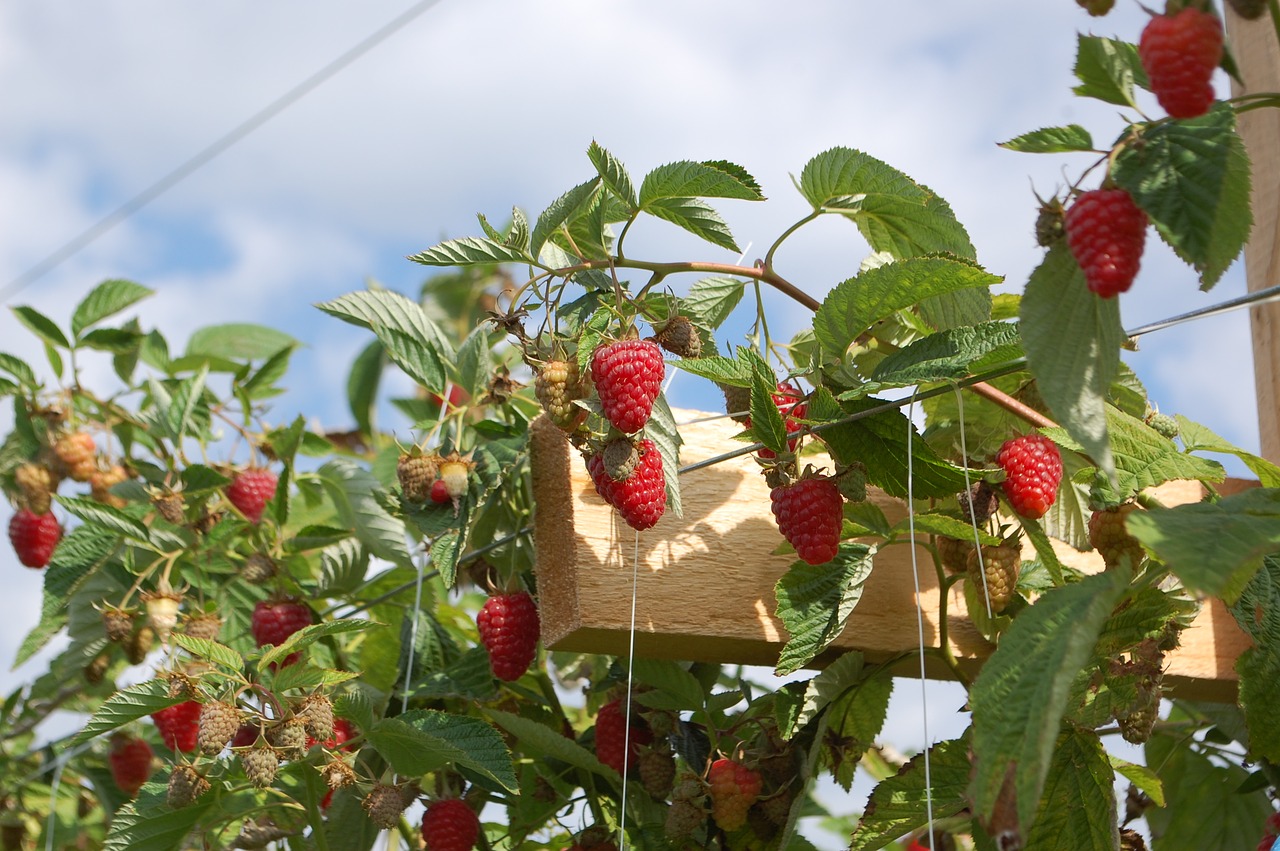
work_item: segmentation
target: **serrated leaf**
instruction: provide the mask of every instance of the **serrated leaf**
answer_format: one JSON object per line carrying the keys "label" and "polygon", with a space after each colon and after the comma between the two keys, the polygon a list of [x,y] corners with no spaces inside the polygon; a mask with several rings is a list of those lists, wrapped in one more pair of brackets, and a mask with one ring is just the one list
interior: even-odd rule
{"label": "serrated leaf", "polygon": [[697,679],[682,666],[674,662],[664,660],[637,659],[633,661],[633,676],[637,680],[675,698],[679,705],[671,708],[691,710],[701,709],[706,699],[703,688]]}
{"label": "serrated leaf", "polygon": [[[941,514],[917,513],[913,517],[901,520],[892,528],[890,535],[906,537],[913,523],[916,534],[926,534],[939,535],[966,541],[974,541],[976,529],[969,523],[954,517]],[[980,543],[985,546],[998,546],[1001,539],[978,527],[976,535]]]}
{"label": "serrated leaf", "polygon": [[783,417],[779,408],[773,399],[773,395],[776,390],[776,378],[772,372],[764,369],[759,369],[755,372],[751,388],[751,433],[757,441],[778,455],[787,451],[788,435]]}
{"label": "serrated leaf", "polygon": [[58,503],[75,516],[87,523],[145,544],[150,542],[149,530],[143,523],[121,510],[87,497],[56,496]]}
{"label": "serrated leaf", "polygon": [[1074,72],[1081,84],[1072,90],[1079,96],[1099,99],[1112,104],[1123,106],[1134,106],[1134,84],[1144,87],[1148,85],[1145,73],[1134,45],[1111,39],[1079,34],[1077,56]]}
{"label": "serrated leaf", "polygon": [[0,369],[8,372],[16,378],[23,388],[30,389],[35,389],[39,383],[32,368],[24,361],[12,355],[0,351]]}
{"label": "serrated leaf", "polygon": [[283,661],[290,654],[304,649],[326,637],[363,631],[368,629],[382,627],[382,624],[375,621],[353,618],[348,618],[306,626],[290,635],[285,641],[264,652],[259,661],[259,667],[264,669]]}
{"label": "serrated leaf", "polygon": [[322,595],[330,596],[351,593],[361,584],[368,570],[369,555],[364,546],[356,538],[347,538],[324,547],[320,553],[320,570],[318,591]]}
{"label": "serrated leaf", "polygon": [[1224,598],[1230,604],[1236,600],[1262,564],[1263,555],[1280,551],[1280,489],[1257,488],[1226,498],[1216,503],[1198,503],[1133,513],[1127,518],[1126,527],[1130,533],[1160,557],[1188,588],[1194,591]]}
{"label": "serrated leaf", "polygon": [[382,486],[374,476],[348,459],[334,458],[322,466],[317,472],[329,488],[336,509],[344,524],[354,529],[357,535],[374,555],[407,567],[413,566],[407,543],[404,521],[392,516],[381,504],[374,495]]}
{"label": "serrated leaf", "polygon": [[[30,306],[18,306],[10,308],[20,323],[33,333],[51,349],[48,353],[52,363],[57,354],[51,350],[55,347],[66,349],[71,349],[70,343],[62,332],[52,320]],[[61,372],[55,363],[55,372]]]}
{"label": "serrated leaf", "polygon": [[418,776],[445,766],[458,766],[470,769],[498,783],[514,793],[518,787],[509,753],[498,731],[488,724],[478,719],[430,710],[416,710],[379,721],[367,734],[367,738],[400,774]]}
{"label": "serrated leaf", "polygon": [[882,669],[872,672],[853,688],[848,690],[832,703],[823,717],[820,739],[825,742],[836,741],[840,743],[838,750],[834,749],[828,754],[833,777],[840,786],[849,791],[862,756],[873,744],[882,731],[893,689],[893,677]]}
{"label": "serrated leaf", "polygon": [[681,299],[681,312],[689,316],[696,324],[713,329],[718,328],[729,316],[740,302],[745,292],[746,286],[745,282],[739,279],[726,277],[711,277],[698,280],[691,286],[687,295]]}
{"label": "serrated leaf", "polygon": [[1221,103],[1204,116],[1190,120],[1160,123],[1143,132],[1140,143],[1123,147],[1110,174],[1117,184],[1126,190],[1151,219],[1162,238],[1200,273],[1201,289],[1210,290],[1240,253],[1254,223],[1250,205],[1251,169],[1247,151],[1235,128],[1235,114],[1229,105]]}
{"label": "serrated leaf", "polygon": [[1210,452],[1230,454],[1240,458],[1244,463],[1259,479],[1262,487],[1280,487],[1280,466],[1243,450],[1235,446],[1206,427],[1178,414],[1176,418],[1179,424],[1179,438],[1187,452]]}
{"label": "serrated leaf", "polygon": [[1006,322],[987,322],[979,325],[954,328],[924,337],[887,356],[877,365],[870,378],[879,385],[909,386],[925,382],[955,380],[979,371],[986,365],[1014,360],[1022,356],[1021,339],[1017,326]]}
{"label": "serrated leaf", "polygon": [[301,345],[299,341],[285,333],[270,327],[248,323],[231,323],[201,328],[193,333],[187,343],[186,358],[215,358],[238,362],[266,359],[285,347]]}
{"label": "serrated leaf", "polygon": [[931,785],[927,788],[923,755],[918,755],[904,764],[897,774],[882,781],[873,789],[866,808],[852,836],[849,851],[868,851],[885,847],[890,841],[927,825],[930,805],[935,819],[955,817],[969,805],[964,795],[970,768],[968,753],[969,742],[967,734],[964,738],[942,742],[929,749]]}
{"label": "serrated leaf", "polygon": [[439,571],[441,580],[446,587],[452,588],[457,579],[457,566],[462,547],[462,535],[458,529],[451,529],[433,540],[430,547],[431,563],[434,569]]}
{"label": "serrated leaf", "polygon": [[1157,807],[1165,807],[1163,785],[1155,771],[1148,767],[1132,763],[1110,754],[1109,759],[1114,771],[1129,780],[1135,787],[1148,796]]}
{"label": "serrated leaf", "polygon": [[322,687],[329,688],[362,677],[363,673],[321,669],[308,664],[296,663],[275,671],[271,678],[271,687],[277,693],[295,689],[313,690]]}
{"label": "serrated leaf", "polygon": [[251,399],[263,399],[284,392],[274,384],[284,376],[287,371],[290,359],[295,347],[291,345],[284,348],[267,358],[264,362],[242,385],[244,393]]}
{"label": "serrated leaf", "polygon": [[371,434],[373,430],[373,420],[377,396],[385,361],[385,353],[380,341],[376,339],[367,345],[353,361],[347,378],[347,402],[360,434]]}
{"label": "serrated leaf", "polygon": [[209,370],[207,365],[203,365],[195,374],[181,380],[173,392],[167,414],[169,432],[180,442],[186,437],[194,416],[203,403],[203,395],[205,383]]}
{"label": "serrated leaf", "polygon": [[636,191],[629,175],[624,165],[609,152],[593,140],[588,149],[588,156],[607,187],[632,210],[637,206]]}
{"label": "serrated leaf", "polygon": [[103,851],[172,851],[184,847],[184,843],[197,824],[215,804],[215,796],[207,795],[186,807],[175,810],[157,807],[147,807],[144,813],[139,812],[142,801],[129,801],[115,811],[110,820],[110,827],[103,846]]}
{"label": "serrated leaf", "polygon": [[169,687],[166,679],[154,678],[120,690],[110,697],[96,710],[83,729],[72,738],[69,744],[71,748],[84,743],[97,736],[172,705],[182,702],[185,698],[174,698],[169,696]]}
{"label": "serrated leaf", "polygon": [[489,708],[485,714],[520,742],[521,750],[537,754],[546,759],[556,760],[584,771],[596,774],[615,783],[621,783],[621,777],[614,769],[601,763],[595,754],[561,733],[535,721],[511,713]]}
{"label": "serrated leaf", "polygon": [[171,638],[177,645],[193,655],[211,662],[230,671],[238,672],[244,668],[244,659],[238,652],[216,641],[194,637],[178,632],[173,632]]}
{"label": "serrated leaf", "polygon": [[104,281],[91,290],[76,307],[71,318],[71,331],[74,338],[81,339],[84,330],[153,294],[152,290],[128,280],[112,279]]}
{"label": "serrated leaf", "polygon": [[1028,539],[1032,544],[1041,564],[1049,574],[1056,586],[1064,584],[1064,569],[1049,538],[1044,529],[1036,519],[1030,518],[1020,518],[1020,524]]}
{"label": "serrated leaf", "polygon": [[873,325],[928,298],[972,288],[986,289],[1000,282],[1000,278],[970,263],[941,257],[919,257],[886,264],[866,271],[837,285],[828,294],[814,318],[814,333],[826,351],[838,357],[842,355],[853,341]]}
{"label": "serrated leaf", "polygon": [[677,517],[683,516],[683,507],[679,475],[680,463],[680,448],[683,444],[674,415],[664,394],[660,394],[655,401],[650,419],[646,425],[645,434],[654,443],[662,457],[664,478],[666,490],[666,509]]}
{"label": "serrated leaf", "polygon": [[649,201],[644,207],[644,211],[680,227],[713,244],[734,252],[741,252],[728,226],[720,216],[711,206],[696,198],[660,197]]}
{"label": "serrated leaf", "polygon": [[139,332],[130,330],[111,328],[96,328],[81,336],[77,344],[83,347],[115,354],[121,355],[136,351],[141,344],[143,337]]}
{"label": "serrated leaf", "polygon": [[1012,794],[1010,817],[1023,836],[1034,821],[1071,684],[1089,659],[1101,628],[1126,589],[1128,577],[1116,571],[1107,571],[1045,593],[1014,620],[978,676],[969,695],[973,716],[973,750],[975,757],[969,794],[981,819],[990,820],[1004,794]]}
{"label": "serrated leaf", "polygon": [[864,657],[859,651],[848,651],[825,668],[807,684],[800,707],[791,726],[787,729],[780,730],[784,737],[789,738],[819,715],[829,704],[862,679],[864,670]]}
{"label": "serrated leaf", "polygon": [[574,187],[559,197],[540,214],[532,230],[530,250],[532,257],[536,259],[540,257],[544,245],[550,239],[551,235],[581,210],[590,204],[600,189],[602,181],[600,177],[596,177]]}
{"label": "serrated leaf", "polygon": [[493,239],[480,237],[463,237],[444,241],[421,252],[407,256],[408,260],[427,266],[462,267],[479,264],[508,263],[528,263],[532,258],[521,249]]}
{"label": "serrated leaf", "polygon": [[352,324],[369,329],[388,347],[387,355],[408,371],[420,373],[425,387],[442,392],[448,375],[446,363],[454,361],[455,354],[449,339],[418,303],[398,293],[379,289],[351,293],[329,302],[317,304],[317,308]]}
{"label": "serrated leaf", "polygon": [[1119,846],[1116,799],[1113,788],[1114,774],[1100,739],[1093,732],[1068,729],[1058,740],[1039,809],[1039,815],[1026,838],[1026,848],[1048,851],[1115,851]]}
{"label": "serrated leaf", "polygon": [[1093,141],[1087,129],[1077,123],[1066,126],[1043,128],[1018,136],[998,145],[1013,151],[1031,153],[1051,153],[1084,152],[1093,151]]}
{"label": "serrated leaf", "polygon": [[658,202],[712,197],[745,200],[762,200],[758,185],[743,179],[741,170],[732,171],[715,163],[701,163],[689,161],[682,161],[659,166],[648,173],[643,180],[639,192],[639,209],[652,212],[649,208]]}
{"label": "serrated leaf", "polygon": [[712,356],[681,360],[679,366],[681,370],[713,381],[745,387],[750,386],[752,374],[750,367],[741,361],[720,356]]}
{"label": "serrated leaf", "polygon": [[200,464],[191,464],[184,468],[181,474],[184,492],[195,493],[223,488],[231,483],[231,479],[210,467]]}
{"label": "serrated leaf", "polygon": [[775,586],[777,602],[776,614],[788,632],[788,639],[781,652],[776,668],[777,675],[784,676],[798,670],[811,661],[839,636],[862,595],[864,584],[871,573],[875,548],[862,543],[845,541],[841,543],[838,554],[829,563],[814,565],[796,561]]}
{"label": "serrated leaf", "polygon": [[490,355],[489,328],[486,324],[482,324],[472,331],[458,348],[457,361],[460,386],[472,397],[479,398],[489,381],[491,374]]}
{"label": "serrated leaf", "polygon": [[1082,270],[1064,245],[1052,247],[1039,267],[1032,274],[1022,298],[1020,328],[1030,370],[1035,375],[1040,393],[1060,424],[1104,472],[1111,475],[1116,467],[1108,441],[1105,396],[1119,366],[1119,349],[1125,339],[1117,299],[1102,299],[1089,291]]}

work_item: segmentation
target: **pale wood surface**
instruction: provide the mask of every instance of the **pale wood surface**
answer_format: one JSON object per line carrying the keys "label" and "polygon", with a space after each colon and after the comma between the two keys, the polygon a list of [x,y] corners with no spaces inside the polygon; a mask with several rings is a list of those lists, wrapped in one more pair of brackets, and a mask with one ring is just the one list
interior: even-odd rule
{"label": "pale wood surface", "polygon": [[[769,554],[783,541],[770,513],[769,490],[750,457],[725,462],[682,476],[683,519],[668,514],[651,530],[637,536],[596,495],[581,459],[558,434],[542,431],[534,450],[535,536],[539,601],[546,647],[627,656],[631,640],[632,574],[636,575],[635,656],[774,666],[787,634],[775,616],[774,587],[793,557]],[[900,544],[878,553],[865,591],[844,632],[814,664],[819,667],[849,649],[859,649],[878,662],[918,648],[917,613],[910,549]],[[1225,609],[1214,601],[1182,635],[1182,647],[1167,658],[1167,680],[1177,693],[1206,699],[1234,699],[1236,681],[1233,662],[1249,643]],[[963,667],[974,672],[993,649],[968,620],[960,586],[955,587],[948,602],[949,640]],[[726,421],[682,426],[684,464],[714,456],[735,447],[733,423]],[[939,591],[930,555],[917,546],[925,643],[936,647]],[[1159,494],[1169,505],[1200,499],[1199,483],[1174,483]],[[1060,558],[1084,569],[1101,570],[1101,558],[1060,545]],[[905,517],[905,503],[876,492],[872,497],[892,521]],[[929,658],[929,677],[947,677],[947,668]],[[918,673],[918,658],[901,666],[903,675]],[[702,416],[680,410],[676,418],[683,424]]]}
{"label": "pale wood surface", "polygon": [[[1240,117],[1239,130],[1252,161],[1253,175],[1252,207],[1255,221],[1251,239],[1245,250],[1246,276],[1249,292],[1258,291],[1280,283],[1280,109],[1268,108],[1250,111]],[[1251,309],[1250,314],[1262,456],[1280,464],[1280,304],[1275,303]],[[1226,18],[1229,40],[1246,85],[1241,86],[1233,81],[1233,95],[1260,92],[1280,92],[1280,45],[1269,16],[1265,15],[1255,21],[1247,21],[1234,14],[1228,5]]]}

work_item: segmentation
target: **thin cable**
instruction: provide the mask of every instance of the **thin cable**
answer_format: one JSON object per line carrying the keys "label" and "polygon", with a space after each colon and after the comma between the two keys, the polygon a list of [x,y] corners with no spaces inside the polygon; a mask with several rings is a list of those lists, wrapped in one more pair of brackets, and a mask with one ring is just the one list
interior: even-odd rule
{"label": "thin cable", "polygon": [[1153,332],[1176,326],[1192,320],[1212,317],[1246,307],[1260,306],[1272,302],[1280,301],[1280,284],[1268,288],[1252,292],[1208,307],[1202,308],[1142,326],[1134,330],[1125,332],[1128,337],[1135,338]]}
{"label": "thin cable", "polygon": [[424,549],[422,557],[418,562],[414,605],[412,612],[412,622],[410,640],[405,673],[405,683],[402,701],[402,712],[407,712],[409,698],[412,688],[416,643],[417,643],[421,609],[422,589],[424,582],[424,572],[426,563],[430,558],[430,550]]}
{"label": "thin cable", "polygon": [[622,786],[618,832],[618,843],[620,851],[625,851],[626,846],[625,827],[627,791],[628,787],[627,777],[629,765],[630,743],[630,729],[632,705],[632,682],[634,666],[637,600],[638,594],[638,569],[640,558],[640,534],[638,530],[634,532],[635,543],[633,563],[632,589],[628,657],[624,722],[624,736]]}
{"label": "thin cable", "polygon": [[928,728],[928,706],[925,658],[924,616],[921,601],[921,590],[915,534],[913,492],[913,461],[912,448],[914,427],[911,421],[915,402],[915,394],[909,400],[907,411],[907,494],[906,501],[908,513],[911,560],[917,606],[917,619],[923,730],[925,745],[923,753],[924,761],[926,805],[930,846],[933,845],[933,821],[930,753],[931,741]]}
{"label": "thin cable", "polygon": [[54,851],[54,838],[57,819],[56,806],[57,797],[63,771],[70,756],[65,754],[58,760],[50,788],[50,809],[46,831],[46,842],[45,847],[46,851]]}
{"label": "thin cable", "polygon": [[967,448],[965,431],[963,395],[958,386],[954,386],[954,391],[957,401],[961,448],[961,457],[966,460],[963,466],[966,490],[969,495],[969,517],[974,536],[975,551],[977,555],[979,570],[988,620],[992,620],[993,616],[987,583],[982,547],[973,504],[973,492],[969,473]]}
{"label": "thin cable", "polygon": [[441,0],[422,0],[409,9],[324,66],[148,187],[128,200],[7,284],[0,292],[0,301],[8,299],[89,245],[297,102],[439,2]]}

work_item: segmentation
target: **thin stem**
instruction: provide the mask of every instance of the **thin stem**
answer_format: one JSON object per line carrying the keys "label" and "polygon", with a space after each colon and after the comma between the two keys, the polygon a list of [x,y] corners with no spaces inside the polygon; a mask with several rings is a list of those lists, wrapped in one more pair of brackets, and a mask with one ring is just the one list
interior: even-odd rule
{"label": "thin stem", "polygon": [[796,222],[782,233],[768,249],[764,258],[763,265],[766,270],[772,270],[773,266],[773,257],[777,250],[786,239],[805,225],[821,216],[823,211],[815,210],[807,216]]}

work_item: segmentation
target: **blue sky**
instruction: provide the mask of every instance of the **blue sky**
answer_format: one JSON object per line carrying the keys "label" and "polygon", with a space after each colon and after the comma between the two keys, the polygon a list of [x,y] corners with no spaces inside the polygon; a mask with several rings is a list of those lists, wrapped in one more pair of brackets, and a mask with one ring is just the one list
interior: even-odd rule
{"label": "blue sky", "polygon": [[[1041,255],[1031,236],[1035,188],[1045,195],[1080,172],[1087,159],[1012,154],[995,143],[1037,127],[1078,122],[1104,142],[1123,128],[1116,107],[1077,100],[1070,93],[1077,30],[1136,40],[1146,13],[1127,0],[1107,19],[1092,20],[1070,0],[860,3],[819,0],[809,3],[544,0],[538,3],[442,0],[403,30],[104,238],[6,302],[33,305],[62,322],[88,288],[106,277],[129,277],[159,291],[138,310],[144,325],[161,328],[175,345],[205,323],[254,321],[281,327],[307,344],[294,360],[293,391],[275,408],[281,421],[301,410],[327,428],[350,424],[339,376],[368,337],[310,307],[376,280],[414,295],[426,270],[402,259],[442,239],[476,233],[475,212],[502,222],[514,203],[532,215],[590,172],[584,151],[593,138],[623,160],[637,180],[650,168],[677,159],[729,159],[755,174],[770,202],[718,204],[750,260],[807,209],[790,182],[810,157],[835,145],[853,146],[885,160],[944,195],[969,229],[982,263],[1018,291]],[[108,0],[92,4],[0,5],[0,88],[5,94],[0,153],[0,286],[410,6],[406,0],[193,4]],[[1254,452],[1258,443],[1247,318],[1239,313],[1151,335],[1129,360],[1165,412],[1186,414]],[[1199,294],[1193,277],[1151,233],[1139,281],[1121,303],[1127,328],[1243,293],[1243,272],[1236,267],[1211,295]],[[855,272],[867,248],[847,223],[826,220],[804,230],[778,255],[782,273],[816,296]],[[35,618],[40,576],[19,566],[5,547],[0,562],[12,590],[0,599],[0,656],[7,659]],[[656,259],[737,260],[656,220],[628,237],[631,254]],[[0,349],[36,359],[38,351],[6,310],[0,314]],[[774,335],[787,337],[807,320],[801,309],[771,297]],[[898,713],[897,740],[908,747],[920,739],[910,708]],[[695,405],[703,388],[681,378],[674,387],[676,404]],[[5,693],[28,671],[0,674]]]}

